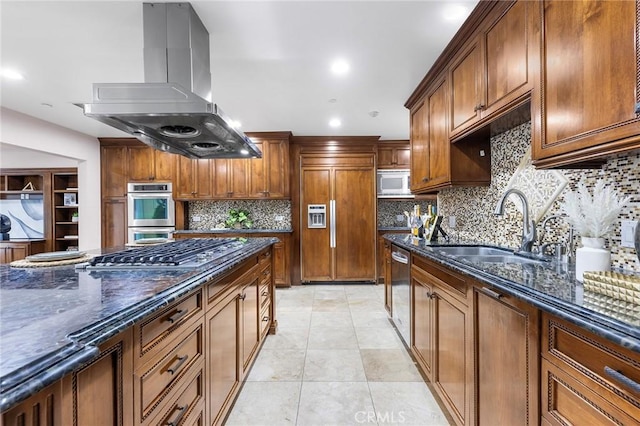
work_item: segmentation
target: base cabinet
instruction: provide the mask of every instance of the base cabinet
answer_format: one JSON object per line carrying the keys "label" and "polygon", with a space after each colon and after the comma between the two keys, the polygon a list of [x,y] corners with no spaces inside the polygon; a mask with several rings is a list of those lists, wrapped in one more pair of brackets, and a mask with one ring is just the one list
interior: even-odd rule
{"label": "base cabinet", "polygon": [[268,248],[246,260],[222,277],[212,280],[158,312],[149,315],[133,326],[100,345],[100,354],[96,359],[3,413],[0,424],[10,426],[57,426],[206,425],[222,425],[267,335],[275,333],[277,323],[275,319],[274,286],[272,278],[272,249]]}
{"label": "base cabinet", "polygon": [[9,263],[17,260],[21,260],[30,255],[45,252],[45,240],[41,241],[29,242],[30,241],[20,242],[15,242],[8,241],[0,242],[0,264]]}
{"label": "base cabinet", "polygon": [[474,324],[476,395],[476,424],[481,425],[537,425],[539,421],[539,389],[537,377],[539,377],[539,311],[533,306],[484,286],[478,286],[473,289],[474,307]]}

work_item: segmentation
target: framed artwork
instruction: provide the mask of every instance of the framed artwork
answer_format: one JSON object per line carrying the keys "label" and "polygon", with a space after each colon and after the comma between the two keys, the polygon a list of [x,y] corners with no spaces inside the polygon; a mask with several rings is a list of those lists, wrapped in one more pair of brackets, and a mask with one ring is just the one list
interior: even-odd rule
{"label": "framed artwork", "polygon": [[75,193],[64,193],[63,196],[63,204],[66,206],[72,206],[77,205],[77,198]]}

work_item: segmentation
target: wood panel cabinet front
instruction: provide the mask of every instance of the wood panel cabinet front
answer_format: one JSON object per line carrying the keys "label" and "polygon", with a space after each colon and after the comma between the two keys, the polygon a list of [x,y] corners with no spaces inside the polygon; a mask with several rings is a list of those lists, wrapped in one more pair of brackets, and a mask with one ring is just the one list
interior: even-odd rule
{"label": "wood panel cabinet front", "polygon": [[62,413],[63,409],[62,400],[62,380],[59,380],[12,408],[2,414],[0,423],[6,426],[53,426],[64,425],[62,422]]}
{"label": "wood panel cabinet front", "polygon": [[212,198],[212,186],[213,188],[212,177],[213,173],[212,168],[212,162],[215,160],[203,159],[191,159],[180,155],[177,160],[176,171],[176,182],[174,188],[174,198],[180,200],[203,199],[208,199]]}
{"label": "wood panel cabinet front", "polygon": [[474,289],[474,327],[476,394],[476,425],[537,425],[539,421],[539,342],[539,311],[529,304],[482,285],[477,285]]}
{"label": "wood panel cabinet front", "polygon": [[412,310],[413,314],[411,320],[411,351],[427,377],[431,381],[433,381],[433,368],[435,356],[434,343],[435,343],[434,334],[435,293],[432,286],[429,281],[429,277],[424,271],[417,267],[412,266],[411,273],[411,296]]}
{"label": "wood panel cabinet front", "polygon": [[103,248],[118,247],[124,246],[128,242],[127,227],[128,220],[127,203],[127,197],[115,197],[102,199],[102,238],[101,243]]}
{"label": "wood panel cabinet front", "polygon": [[640,20],[640,4],[636,1],[611,2],[605,1],[565,1],[548,0],[533,3],[539,8],[542,18],[542,45],[540,49],[540,83],[534,92],[532,108],[532,156],[534,165],[542,167],[561,166],[595,159],[610,154],[640,147],[640,118],[638,106],[640,89],[640,73],[638,69],[640,54],[638,31]]}
{"label": "wood panel cabinet front", "polygon": [[377,147],[377,169],[408,169],[410,166],[410,156],[411,150],[409,141],[385,141],[379,143]]}

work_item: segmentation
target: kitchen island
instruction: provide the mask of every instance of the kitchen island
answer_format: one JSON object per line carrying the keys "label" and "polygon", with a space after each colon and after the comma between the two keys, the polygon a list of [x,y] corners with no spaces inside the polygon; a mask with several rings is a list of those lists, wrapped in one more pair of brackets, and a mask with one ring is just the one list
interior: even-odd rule
{"label": "kitchen island", "polygon": [[[198,351],[218,335],[213,335],[216,314],[207,315],[228,298],[233,319],[246,313],[245,322],[238,324],[238,339],[247,336],[247,354],[239,363],[239,377],[243,378],[256,354],[265,334],[276,330],[274,292],[271,270],[271,250],[276,238],[247,238],[240,250],[212,265],[187,269],[167,270],[145,269],[111,270],[87,270],[71,266],[21,269],[4,266],[0,267],[0,306],[2,318],[0,329],[0,372],[1,412],[5,412],[24,400],[97,360],[102,354],[101,346],[116,336],[129,333],[135,347],[139,336],[141,346],[139,360],[133,356],[133,368],[146,368],[147,363],[161,359],[163,354],[156,354],[150,359],[147,355],[172,339],[177,342],[176,334],[185,333],[180,327],[183,322],[190,327],[199,327]],[[141,420],[159,419],[158,405],[154,400],[153,413],[144,412],[144,407],[134,409]],[[147,324],[152,324],[150,335],[163,338],[146,349]],[[195,363],[206,364],[206,353],[189,359]],[[209,335],[203,337],[204,319],[211,320]],[[163,326],[153,325],[153,320],[170,308],[160,322]],[[195,302],[187,308],[173,308],[191,300]],[[170,388],[167,393],[173,395],[178,390]],[[249,347],[251,338],[255,340],[255,347]],[[123,377],[127,381],[132,382],[134,377]],[[163,332],[156,331],[166,326]],[[134,424],[143,423],[135,419]]]}
{"label": "kitchen island", "polygon": [[[565,264],[518,257],[514,258],[501,256],[498,262],[487,255],[461,255],[456,253],[477,251],[481,245],[485,252],[499,248],[476,242],[463,241],[435,242],[414,239],[410,235],[385,234],[385,256],[390,257],[392,244],[410,251],[411,333],[410,350],[418,365],[457,424],[541,424],[570,424],[635,424],[640,416],[640,307],[636,302],[629,302],[587,290],[576,280],[573,269]],[[629,276],[638,277],[637,273],[626,271]]]}

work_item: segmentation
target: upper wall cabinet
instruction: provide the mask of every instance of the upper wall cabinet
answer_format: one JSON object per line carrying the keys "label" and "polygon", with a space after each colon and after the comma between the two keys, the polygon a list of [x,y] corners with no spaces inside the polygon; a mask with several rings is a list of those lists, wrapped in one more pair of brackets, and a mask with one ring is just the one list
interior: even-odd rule
{"label": "upper wall cabinet", "polygon": [[177,156],[172,154],[151,148],[147,146],[128,146],[128,157],[129,181],[141,181],[145,182],[152,181],[172,181],[175,174],[176,160]]}
{"label": "upper wall cabinet", "polygon": [[377,148],[377,169],[406,169],[410,168],[410,156],[411,150],[409,141],[403,140],[405,141],[380,141]]}
{"label": "upper wall cabinet", "polygon": [[290,177],[289,154],[289,141],[291,134],[290,132],[266,132],[264,133],[249,133],[248,135],[260,149],[263,155],[262,159],[254,159],[248,160],[250,171],[249,198],[290,199]]}
{"label": "upper wall cabinet", "polygon": [[540,82],[532,96],[532,153],[534,165],[545,167],[561,167],[640,147],[640,118],[638,108],[640,97],[640,74],[638,68],[640,61],[640,48],[638,40],[640,7],[638,2],[630,1],[615,2],[601,1],[543,1],[530,3],[538,8],[542,16],[542,44],[540,50]]}
{"label": "upper wall cabinet", "polygon": [[455,140],[489,120],[498,116],[525,100],[532,88],[532,65],[536,62],[533,58],[536,35],[535,3],[527,1],[499,3],[482,24],[478,34],[474,36],[461,48],[452,61],[449,70],[451,104],[450,131],[451,138]]}

